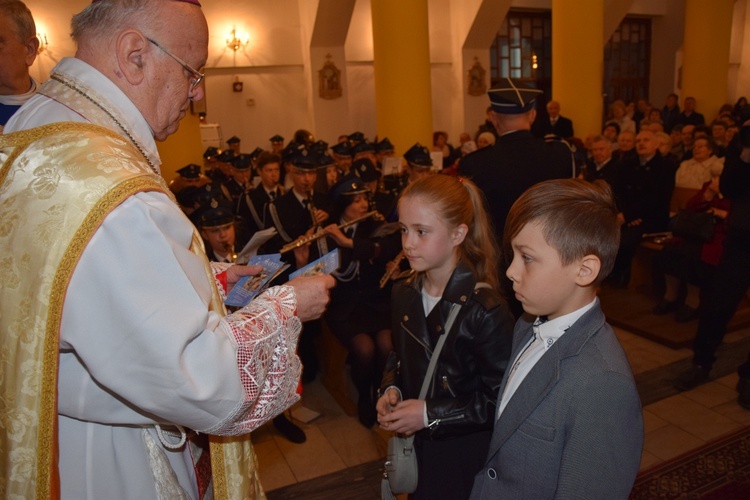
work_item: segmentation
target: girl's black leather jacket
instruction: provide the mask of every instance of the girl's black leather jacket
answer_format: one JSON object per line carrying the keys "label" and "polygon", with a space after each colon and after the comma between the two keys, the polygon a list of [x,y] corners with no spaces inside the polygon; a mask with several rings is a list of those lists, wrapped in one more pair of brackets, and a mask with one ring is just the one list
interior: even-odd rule
{"label": "girl's black leather jacket", "polygon": [[497,291],[477,283],[472,271],[467,265],[459,262],[446,287],[441,300],[426,319],[421,296],[421,276],[416,273],[396,284],[392,291],[392,318],[394,349],[387,362],[381,390],[393,385],[400,389],[404,399],[417,399],[434,346],[442,332],[452,304],[457,303],[462,306],[440,354],[431,385],[426,395],[426,403],[429,426],[417,434],[420,438],[441,439],[492,429],[495,417],[499,387],[510,356],[514,323],[514,319],[507,304]]}

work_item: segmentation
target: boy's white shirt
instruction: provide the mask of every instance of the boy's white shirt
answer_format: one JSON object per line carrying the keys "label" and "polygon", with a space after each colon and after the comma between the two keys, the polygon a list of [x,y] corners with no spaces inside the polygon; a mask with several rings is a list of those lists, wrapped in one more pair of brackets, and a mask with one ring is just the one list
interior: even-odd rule
{"label": "boy's white shirt", "polygon": [[[533,326],[534,334],[511,364],[507,382],[497,410],[496,419],[499,419],[503,411],[515,392],[532,369],[552,345],[582,316],[596,304],[596,296],[590,303],[570,313],[542,323],[538,316]],[[538,338],[542,342],[533,342]]]}

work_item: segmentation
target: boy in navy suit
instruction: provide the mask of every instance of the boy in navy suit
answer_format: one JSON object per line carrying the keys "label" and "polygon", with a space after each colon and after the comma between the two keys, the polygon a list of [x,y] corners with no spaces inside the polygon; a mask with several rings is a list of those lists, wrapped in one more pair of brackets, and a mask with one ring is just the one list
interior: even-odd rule
{"label": "boy in navy suit", "polygon": [[506,273],[526,313],[516,324],[509,368],[505,373],[499,392],[498,411],[486,464],[476,476],[471,498],[543,499],[548,498],[627,498],[638,471],[643,443],[643,425],[641,404],[627,359],[611,328],[606,322],[597,297],[597,287],[612,269],[619,243],[617,211],[609,186],[600,180],[593,184],[576,178],[541,182],[528,190],[511,207],[505,228],[505,253],[513,258]]}

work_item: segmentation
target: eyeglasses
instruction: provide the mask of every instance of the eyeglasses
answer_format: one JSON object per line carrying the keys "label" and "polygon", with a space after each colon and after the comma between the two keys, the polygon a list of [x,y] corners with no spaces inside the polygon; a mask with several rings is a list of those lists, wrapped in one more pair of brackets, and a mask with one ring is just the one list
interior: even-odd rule
{"label": "eyeglasses", "polygon": [[166,54],[180,64],[190,75],[190,87],[189,91],[192,93],[205,77],[205,74],[195,69],[162,46],[151,38],[145,37],[148,41],[160,49]]}

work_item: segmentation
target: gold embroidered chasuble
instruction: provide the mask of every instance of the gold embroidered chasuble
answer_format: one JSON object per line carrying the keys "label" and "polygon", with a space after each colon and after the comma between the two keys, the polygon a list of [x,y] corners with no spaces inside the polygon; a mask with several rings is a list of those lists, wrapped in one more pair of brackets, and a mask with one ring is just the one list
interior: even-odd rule
{"label": "gold embroidered chasuble", "polygon": [[[144,156],[127,140],[107,129],[95,125],[65,122],[0,136],[0,276],[0,455],[0,498],[54,498],[59,496],[59,481],[57,469],[57,379],[61,316],[67,287],[79,258],[89,241],[108,214],[129,197],[139,192],[158,191],[171,196],[162,178],[152,171]],[[215,498],[260,498],[264,496],[256,472],[256,462],[249,435],[237,437],[210,437],[214,493]],[[212,310],[226,314],[206,259],[206,277],[213,285]],[[205,257],[202,240],[195,232],[190,250]]]}

